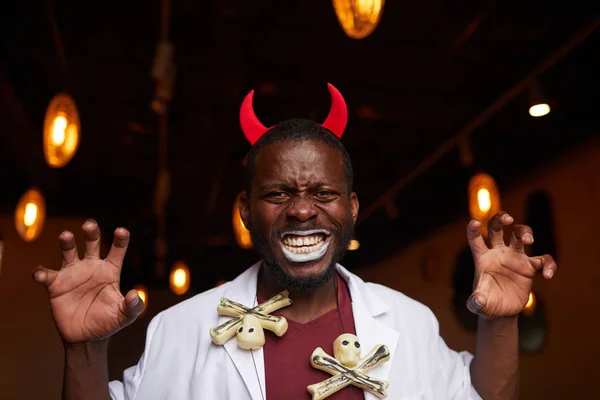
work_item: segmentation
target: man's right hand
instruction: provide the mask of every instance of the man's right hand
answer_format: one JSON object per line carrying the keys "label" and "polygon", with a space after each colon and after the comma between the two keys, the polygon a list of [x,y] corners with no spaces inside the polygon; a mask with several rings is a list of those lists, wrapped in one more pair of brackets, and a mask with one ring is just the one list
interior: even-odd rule
{"label": "man's right hand", "polygon": [[59,333],[64,342],[70,344],[101,340],[107,338],[133,322],[144,309],[144,305],[136,290],[130,290],[124,298],[120,290],[120,274],[129,241],[129,232],[123,228],[117,228],[114,233],[114,240],[108,256],[104,259],[100,259],[100,230],[96,221],[88,220],[82,226],[85,242],[85,257],[79,258],[73,233],[66,231],[60,235],[60,245],[63,257],[62,268],[57,271],[39,266],[33,271],[34,281],[45,285],[49,295],[52,314]]}

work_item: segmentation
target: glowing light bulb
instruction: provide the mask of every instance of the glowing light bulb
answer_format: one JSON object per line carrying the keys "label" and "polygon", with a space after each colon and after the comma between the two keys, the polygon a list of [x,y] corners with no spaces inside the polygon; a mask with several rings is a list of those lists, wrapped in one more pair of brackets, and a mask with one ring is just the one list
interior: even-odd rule
{"label": "glowing light bulb", "polygon": [[14,217],[15,227],[20,236],[27,242],[30,242],[36,239],[42,232],[45,220],[45,201],[43,196],[39,190],[35,188],[31,188],[21,196],[14,213]]}
{"label": "glowing light bulb", "polygon": [[54,120],[52,124],[51,133],[51,140],[54,145],[58,146],[62,145],[65,141],[66,136],[67,120],[64,115],[57,115]]}
{"label": "glowing light bulb", "polygon": [[187,275],[186,273],[183,269],[179,268],[175,271],[174,276],[174,285],[179,288],[183,287],[185,284],[187,280]]}
{"label": "glowing light bulb", "polygon": [[532,291],[529,294],[528,300],[522,311],[524,315],[531,316],[535,312],[536,306],[536,298]]}
{"label": "glowing light bulb", "polygon": [[147,292],[142,288],[138,288],[137,291],[138,291],[138,295],[144,304],[146,304],[147,300]]}
{"label": "glowing light bulb", "polygon": [[485,213],[490,210],[491,206],[491,197],[490,193],[486,188],[482,188],[478,190],[477,195],[478,206],[481,211]]}
{"label": "glowing light bulb", "polygon": [[549,105],[545,103],[539,103],[541,104],[536,104],[530,107],[529,110],[529,114],[533,117],[539,117],[544,116],[550,113],[550,109],[551,110]]}
{"label": "glowing light bulb", "polygon": [[178,261],[172,268],[170,273],[170,277],[169,281],[172,292],[178,295],[181,295],[187,292],[190,286],[190,274],[189,270],[187,266],[183,261]]}
{"label": "glowing light bulb", "polygon": [[30,227],[35,224],[37,217],[37,208],[36,204],[32,203],[27,203],[25,207],[25,211],[23,219],[23,222],[26,227]]}

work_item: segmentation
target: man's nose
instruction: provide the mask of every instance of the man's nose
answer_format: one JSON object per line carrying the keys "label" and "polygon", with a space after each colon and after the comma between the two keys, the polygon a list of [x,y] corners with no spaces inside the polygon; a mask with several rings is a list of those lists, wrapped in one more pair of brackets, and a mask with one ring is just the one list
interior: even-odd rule
{"label": "man's nose", "polygon": [[287,210],[287,217],[294,218],[302,222],[306,221],[317,216],[318,210],[315,206],[313,201],[309,198],[302,196],[296,196],[290,206]]}

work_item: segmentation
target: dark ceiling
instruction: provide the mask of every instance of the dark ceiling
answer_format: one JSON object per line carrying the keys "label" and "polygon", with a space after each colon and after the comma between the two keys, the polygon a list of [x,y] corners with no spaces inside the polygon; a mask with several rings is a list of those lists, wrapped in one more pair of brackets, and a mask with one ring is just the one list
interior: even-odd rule
{"label": "dark ceiling", "polygon": [[[212,286],[217,279],[229,279],[257,257],[235,246],[231,225],[231,211],[236,194],[242,189],[242,161],[249,147],[239,130],[238,109],[247,91],[256,87],[255,110],[266,126],[291,116],[324,120],[330,105],[325,82],[332,82],[345,95],[351,120],[343,140],[353,158],[361,208],[368,211],[357,228],[362,248],[346,257],[350,268],[378,261],[431,230],[457,218],[467,219],[466,187],[469,177],[480,168],[494,175],[503,191],[537,166],[598,132],[599,57],[599,8],[591,1],[387,1],[380,26],[365,40],[350,40],[339,26],[330,0],[173,1],[170,36],[175,47],[176,85],[169,108],[168,165],[172,177],[170,201],[167,210],[169,261],[186,258],[194,270],[196,291]],[[2,33],[0,71],[0,211],[12,213],[19,196],[33,184],[43,189],[50,214],[97,218],[108,233],[123,224],[134,233],[125,281],[150,280],[154,263],[153,242],[156,232],[153,202],[158,150],[158,121],[150,106],[155,88],[149,72],[160,33],[160,1],[24,1],[3,5],[0,27]],[[74,160],[61,170],[46,167],[42,153],[42,125],[48,100],[63,89],[76,99],[82,123],[82,141]],[[545,118],[533,119],[527,114],[527,86],[535,76],[554,110]],[[472,167],[462,164],[456,143],[469,143],[474,160]],[[63,47],[67,64],[61,63],[58,48]],[[53,19],[60,34],[59,41],[52,31]],[[396,192],[387,192],[398,183]]]}

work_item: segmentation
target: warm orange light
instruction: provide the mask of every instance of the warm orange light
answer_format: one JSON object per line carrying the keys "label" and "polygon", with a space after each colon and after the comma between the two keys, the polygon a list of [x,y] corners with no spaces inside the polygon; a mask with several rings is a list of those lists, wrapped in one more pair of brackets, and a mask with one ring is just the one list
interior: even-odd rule
{"label": "warm orange light", "polygon": [[362,39],[370,35],[378,25],[384,8],[385,0],[333,0],[333,5],[339,22],[344,31],[350,38],[357,39]]}
{"label": "warm orange light", "polygon": [[179,261],[175,263],[171,270],[170,277],[170,287],[173,292],[178,295],[181,295],[185,293],[189,290],[191,280],[190,275],[189,269],[185,262]]}
{"label": "warm orange light", "polygon": [[536,298],[532,291],[531,293],[530,291],[528,301],[524,307],[522,311],[524,315],[530,316],[534,314],[536,306]]}
{"label": "warm orange light", "polygon": [[238,195],[234,204],[233,209],[233,216],[232,220],[234,233],[235,237],[237,243],[241,248],[246,249],[252,248],[253,244],[251,238],[250,233],[242,221],[238,206],[239,200],[239,195]]}
{"label": "warm orange light", "polygon": [[42,231],[45,220],[45,201],[43,196],[36,188],[32,188],[22,195],[17,205],[15,212],[15,226],[19,234],[25,241],[30,242],[36,239]]}
{"label": "warm orange light", "polygon": [[488,174],[482,172],[473,176],[469,182],[468,190],[469,206],[469,210],[472,218],[482,222],[482,234],[487,235],[487,223],[491,217],[500,211],[500,195],[495,180]]}
{"label": "warm orange light", "polygon": [[80,122],[77,108],[73,99],[68,94],[62,93],[58,93],[51,101],[47,109],[44,124],[43,139],[45,159],[49,166],[56,168],[63,167],[72,159],[76,152],[79,144]]}
{"label": "warm orange light", "polygon": [[352,251],[357,250],[359,249],[360,245],[359,241],[355,239],[352,239],[349,244],[348,249],[348,250]]}
{"label": "warm orange light", "polygon": [[488,190],[484,188],[478,190],[477,195],[478,203],[478,207],[480,211],[485,213],[488,212],[491,207],[491,199],[489,190]]}
{"label": "warm orange light", "polygon": [[138,293],[138,295],[144,304],[144,308],[141,314],[139,315],[141,316],[145,313],[148,305],[148,292],[145,286],[144,286],[140,284],[134,287],[135,291],[136,289]]}

